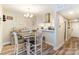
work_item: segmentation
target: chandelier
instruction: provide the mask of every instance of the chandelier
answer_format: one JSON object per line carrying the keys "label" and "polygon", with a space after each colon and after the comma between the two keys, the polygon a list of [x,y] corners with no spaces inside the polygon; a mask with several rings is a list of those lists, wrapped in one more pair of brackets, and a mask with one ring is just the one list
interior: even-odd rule
{"label": "chandelier", "polygon": [[24,15],[24,17],[29,18],[33,18],[34,16],[33,12],[32,14],[29,7],[27,11]]}

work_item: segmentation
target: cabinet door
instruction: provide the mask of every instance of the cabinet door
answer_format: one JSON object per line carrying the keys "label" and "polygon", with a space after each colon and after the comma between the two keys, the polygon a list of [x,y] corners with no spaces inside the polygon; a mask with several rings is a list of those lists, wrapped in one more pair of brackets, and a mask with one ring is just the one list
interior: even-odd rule
{"label": "cabinet door", "polygon": [[50,23],[50,13],[46,13],[45,16],[45,23]]}

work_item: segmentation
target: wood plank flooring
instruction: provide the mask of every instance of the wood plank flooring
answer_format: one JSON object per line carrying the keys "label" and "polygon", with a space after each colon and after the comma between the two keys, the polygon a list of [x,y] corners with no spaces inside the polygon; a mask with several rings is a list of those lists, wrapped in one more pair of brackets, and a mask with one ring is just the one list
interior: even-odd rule
{"label": "wood plank flooring", "polygon": [[56,54],[57,55],[79,55],[79,38],[73,37],[67,41],[62,47],[63,48],[59,50]]}
{"label": "wood plank flooring", "polygon": [[[56,51],[54,50],[53,47],[50,45],[49,44],[43,43],[43,49],[42,50],[43,50],[43,52],[47,50],[47,53],[44,54],[43,55],[79,55],[79,38],[73,37],[66,42],[65,43],[61,48]],[[10,48],[11,50],[12,46],[9,45],[9,46],[4,47],[3,52],[4,50],[8,50]],[[47,49],[48,49],[48,50]]]}
{"label": "wood plank flooring", "polygon": [[[54,48],[52,46],[44,42],[44,41],[42,46],[43,55],[52,54],[54,53],[54,50],[52,50]],[[3,49],[2,49],[2,55],[5,55],[9,53],[14,51],[14,45],[7,45],[3,47]],[[52,51],[52,53],[50,53]],[[20,46],[21,47],[21,45]],[[50,50],[51,50],[51,51]],[[50,51],[50,52],[49,51]]]}

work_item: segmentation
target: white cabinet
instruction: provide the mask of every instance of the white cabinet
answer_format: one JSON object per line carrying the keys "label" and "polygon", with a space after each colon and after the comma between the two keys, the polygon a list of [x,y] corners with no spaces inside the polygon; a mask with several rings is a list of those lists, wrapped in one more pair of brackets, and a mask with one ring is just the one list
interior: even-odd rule
{"label": "white cabinet", "polygon": [[52,30],[47,30],[49,31],[45,30],[47,31],[43,31],[43,35],[45,36],[45,42],[53,46],[54,48],[56,44],[55,41],[56,43],[55,38],[55,32]]}
{"label": "white cabinet", "polygon": [[53,13],[44,13],[46,14],[41,14],[36,16],[36,20],[37,18],[36,22],[37,24],[42,23],[49,23],[53,22]]}

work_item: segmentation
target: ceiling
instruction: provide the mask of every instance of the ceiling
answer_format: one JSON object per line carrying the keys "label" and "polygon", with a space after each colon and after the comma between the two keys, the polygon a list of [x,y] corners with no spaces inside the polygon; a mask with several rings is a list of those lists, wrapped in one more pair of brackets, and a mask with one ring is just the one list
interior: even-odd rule
{"label": "ceiling", "polygon": [[24,13],[27,12],[27,9],[30,8],[30,12],[35,13],[45,13],[51,11],[52,11],[56,8],[54,6],[56,5],[50,4],[28,4],[30,5],[26,4],[5,4],[2,6],[6,9],[12,10],[15,11]]}
{"label": "ceiling", "polygon": [[[3,7],[7,10],[11,10],[23,13],[27,12],[27,9],[30,8],[30,12],[33,13],[37,14],[38,12],[38,14],[43,13],[45,13],[50,12],[55,10],[59,10],[59,13],[63,15],[65,17],[69,19],[74,19],[79,18],[79,5],[77,4],[3,4]],[[69,12],[71,12],[72,10],[73,14],[69,14]]]}
{"label": "ceiling", "polygon": [[70,7],[59,12],[61,14],[65,17],[69,19],[75,20],[73,19],[79,19],[79,5],[72,5],[72,7]]}

